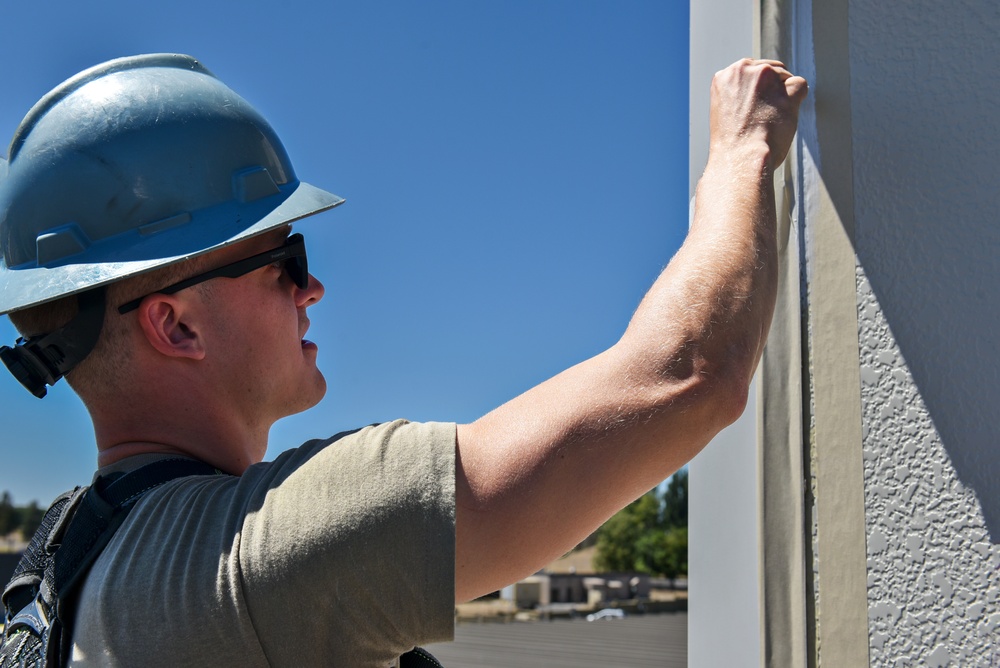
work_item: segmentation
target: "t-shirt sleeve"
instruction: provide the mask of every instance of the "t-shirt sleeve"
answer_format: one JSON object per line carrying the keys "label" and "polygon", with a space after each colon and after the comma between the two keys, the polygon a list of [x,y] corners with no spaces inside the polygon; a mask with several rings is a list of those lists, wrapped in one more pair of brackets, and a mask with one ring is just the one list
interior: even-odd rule
{"label": "t-shirt sleeve", "polygon": [[240,479],[249,503],[239,543],[239,564],[249,616],[271,665],[383,665],[415,645],[453,638],[455,537],[455,424],[396,422],[366,428],[325,441],[314,441],[279,456],[274,462],[253,467]]}

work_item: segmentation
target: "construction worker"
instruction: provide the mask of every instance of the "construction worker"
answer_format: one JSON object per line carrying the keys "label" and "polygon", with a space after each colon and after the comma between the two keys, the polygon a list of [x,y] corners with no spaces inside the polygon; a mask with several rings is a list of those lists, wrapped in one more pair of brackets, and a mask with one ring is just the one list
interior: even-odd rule
{"label": "construction worker", "polygon": [[741,414],[770,323],[776,292],[777,268],[772,174],[788,151],[807,84],[774,61],[741,60],[715,76],[712,93],[710,154],[687,239],[642,302],[620,340],[608,350],[567,370],[468,425],[394,422],[307,443],[263,464],[269,429],[277,419],[313,407],[326,391],[314,344],[306,339],[309,307],[323,298],[324,286],[308,272],[304,239],[290,224],[343,202],[339,197],[299,181],[277,136],[256,111],[193,58],[159,53],[111,61],[81,73],[53,90],[32,109],[14,135],[0,187],[0,313],[8,313],[23,338],[0,355],[17,378],[37,396],[64,375],[93,417],[101,476],[112,476],[170,456],[199,460],[228,475],[196,475],[173,480],[143,495],[92,567],[78,596],[70,660],[75,665],[309,665],[385,666],[415,645],[451,638],[454,603],[484,595],[524,577],[569,550],[610,516],[676,470]]}

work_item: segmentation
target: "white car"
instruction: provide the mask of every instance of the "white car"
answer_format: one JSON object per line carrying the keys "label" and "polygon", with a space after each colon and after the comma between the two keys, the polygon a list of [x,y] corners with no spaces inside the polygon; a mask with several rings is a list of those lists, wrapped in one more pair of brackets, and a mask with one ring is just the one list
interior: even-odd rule
{"label": "white car", "polygon": [[588,614],[586,618],[588,622],[591,622],[601,620],[609,620],[622,619],[626,616],[624,610],[613,608],[607,608],[594,613]]}

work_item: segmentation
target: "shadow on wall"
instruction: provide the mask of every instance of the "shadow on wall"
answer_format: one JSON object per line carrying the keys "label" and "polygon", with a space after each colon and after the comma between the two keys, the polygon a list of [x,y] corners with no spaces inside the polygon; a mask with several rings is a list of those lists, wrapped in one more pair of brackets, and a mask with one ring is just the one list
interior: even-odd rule
{"label": "shadow on wall", "polygon": [[[1000,349],[995,341],[1000,330],[1000,190],[995,181],[1000,172],[1000,134],[995,132],[995,110],[1000,104],[1000,84],[994,62],[1000,59],[1000,43],[994,37],[1000,23],[1000,8],[980,4],[964,11],[950,5],[907,16],[876,3],[851,17],[852,51],[835,56],[842,62],[817,64],[818,71],[840,68],[836,76],[850,75],[849,107],[832,100],[825,108],[818,80],[817,131],[825,179],[840,215],[852,234],[856,255],[906,364],[959,480],[976,494],[993,544],[1000,543],[1000,447],[997,424],[1000,419]],[[924,447],[918,424],[898,432],[898,448]],[[847,114],[850,142],[834,136],[830,128],[844,128],[843,118],[823,123],[822,114]],[[877,349],[886,354],[884,342],[865,340],[861,340],[862,351]],[[835,171],[845,166],[853,181],[844,184]]]}
{"label": "shadow on wall", "polygon": [[[857,245],[867,250],[858,254],[872,290],[905,361],[901,360],[888,382],[891,394],[881,396],[889,403],[902,403],[908,417],[894,438],[896,447],[912,450],[930,445],[928,437],[936,432],[961,483],[972,489],[979,501],[992,543],[1000,543],[1000,451],[996,437],[1000,403],[1000,355],[992,342],[999,327],[1000,301],[995,293],[987,295],[985,285],[997,285],[995,262],[982,256],[989,245],[978,241],[963,250],[933,235],[923,239],[913,233],[909,239],[879,239],[874,245],[879,253],[864,245],[870,241],[861,234]],[[931,429],[921,423],[921,414],[906,393],[908,382],[900,368],[906,366],[932,420]],[[890,362],[885,339],[892,336],[868,329],[867,335],[879,339],[860,342],[864,350],[879,351],[875,361]],[[873,373],[874,365],[863,369],[862,384],[880,381],[864,375]],[[906,266],[918,275],[901,273]],[[1000,242],[994,241],[991,248],[1000,248]],[[885,262],[882,253],[893,256]],[[899,222],[882,219],[888,225]]]}
{"label": "shadow on wall", "polygon": [[[990,512],[996,510],[991,495],[995,481],[957,458],[975,451],[968,441],[946,443],[929,406],[863,268],[857,270],[861,397],[863,416],[863,445],[869,522],[898,528],[903,514],[910,531],[921,532],[928,522],[972,529],[971,538],[978,528],[987,528],[985,539],[998,544],[996,526],[990,527]],[[996,458],[986,451],[979,453],[986,466],[996,465]],[[882,540],[874,536],[875,546]],[[951,406],[941,410],[954,411]]]}

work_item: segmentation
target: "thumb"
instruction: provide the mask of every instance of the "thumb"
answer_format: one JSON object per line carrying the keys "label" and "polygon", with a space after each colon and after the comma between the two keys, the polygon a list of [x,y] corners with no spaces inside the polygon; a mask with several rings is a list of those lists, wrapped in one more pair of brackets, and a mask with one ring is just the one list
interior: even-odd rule
{"label": "thumb", "polygon": [[784,81],[787,95],[798,103],[801,103],[808,94],[808,83],[803,77],[795,75],[790,77]]}

